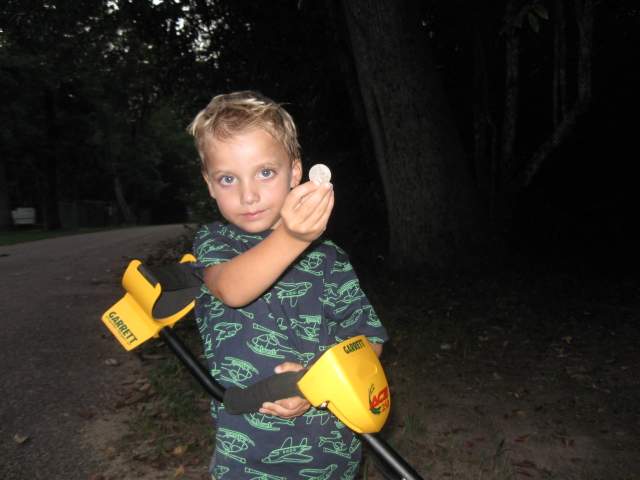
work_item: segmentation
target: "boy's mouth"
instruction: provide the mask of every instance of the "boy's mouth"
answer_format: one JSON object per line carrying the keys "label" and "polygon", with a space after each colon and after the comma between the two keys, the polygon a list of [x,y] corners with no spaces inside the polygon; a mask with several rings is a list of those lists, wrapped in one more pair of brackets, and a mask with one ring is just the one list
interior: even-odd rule
{"label": "boy's mouth", "polygon": [[248,212],[242,213],[241,216],[246,219],[249,220],[255,219],[259,217],[264,211],[265,210],[257,210],[259,211]]}

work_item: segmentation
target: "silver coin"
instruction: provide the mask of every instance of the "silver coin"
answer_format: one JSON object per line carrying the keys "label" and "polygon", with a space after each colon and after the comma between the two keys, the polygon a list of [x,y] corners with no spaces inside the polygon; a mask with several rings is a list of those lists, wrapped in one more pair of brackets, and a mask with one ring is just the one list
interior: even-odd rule
{"label": "silver coin", "polygon": [[309,171],[309,179],[318,185],[324,183],[331,181],[331,171],[326,165],[322,164],[314,164]]}

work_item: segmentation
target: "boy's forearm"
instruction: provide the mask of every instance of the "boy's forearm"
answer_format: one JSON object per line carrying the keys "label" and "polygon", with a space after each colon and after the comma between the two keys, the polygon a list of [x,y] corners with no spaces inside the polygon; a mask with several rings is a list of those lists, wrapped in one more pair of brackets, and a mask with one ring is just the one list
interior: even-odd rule
{"label": "boy's forearm", "polygon": [[379,343],[377,343],[369,342],[375,354],[376,354],[379,358],[381,354],[383,349],[383,344]]}
{"label": "boy's forearm", "polygon": [[282,227],[278,227],[265,239],[249,250],[227,262],[205,269],[204,280],[210,291],[225,304],[235,308],[247,305],[262,295],[282,274],[297,257],[309,246],[310,242],[303,241],[289,235]]}

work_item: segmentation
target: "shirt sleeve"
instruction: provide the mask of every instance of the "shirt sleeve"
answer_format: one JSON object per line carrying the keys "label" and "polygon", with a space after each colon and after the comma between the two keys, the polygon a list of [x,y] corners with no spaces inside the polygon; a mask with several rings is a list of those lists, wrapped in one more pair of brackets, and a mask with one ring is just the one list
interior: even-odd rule
{"label": "shirt sleeve", "polygon": [[241,253],[235,240],[231,239],[228,232],[228,227],[218,222],[209,225],[203,226],[195,235],[193,251],[199,265],[203,267],[220,264],[233,258]]}
{"label": "shirt sleeve", "polygon": [[337,255],[328,263],[324,278],[324,291],[320,299],[323,304],[323,310],[328,321],[335,329],[335,338],[338,342],[357,335],[365,335],[371,343],[383,343],[388,340],[388,335],[370,302],[361,288],[359,280],[345,252],[335,245],[331,244],[335,249]]}

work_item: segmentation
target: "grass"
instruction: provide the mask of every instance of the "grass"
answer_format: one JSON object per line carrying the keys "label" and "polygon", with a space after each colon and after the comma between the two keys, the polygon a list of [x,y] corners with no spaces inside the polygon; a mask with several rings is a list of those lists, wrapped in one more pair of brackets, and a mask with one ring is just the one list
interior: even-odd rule
{"label": "grass", "polygon": [[111,230],[121,227],[102,227],[100,228],[86,228],[70,229],[48,230],[38,228],[20,229],[16,229],[5,231],[0,231],[0,246],[6,245],[10,245],[65,236],[90,233]]}
{"label": "grass", "polygon": [[158,368],[152,371],[149,378],[151,385],[159,396],[162,410],[171,417],[180,422],[188,423],[192,423],[199,417],[198,410],[195,406],[201,395],[197,395],[196,392],[200,392],[198,385],[193,382],[186,382],[184,378],[189,378],[184,366],[175,357],[170,357],[158,365]]}
{"label": "grass", "polygon": [[[134,412],[129,422],[129,432],[120,444],[120,454],[127,457],[129,461],[141,462],[163,471],[180,471],[186,466],[196,476],[206,472],[208,463],[213,447],[213,430],[209,410],[210,400],[176,357],[167,352],[167,346],[158,340],[153,340],[141,347],[140,353],[144,359],[145,375],[135,387],[144,390],[145,396],[133,406]],[[178,327],[182,339],[195,353],[199,340],[197,329],[183,325]],[[176,474],[176,477],[193,478],[182,474]]]}

